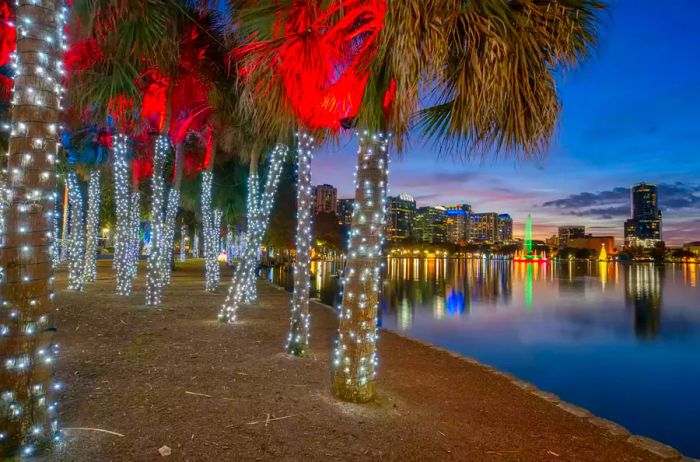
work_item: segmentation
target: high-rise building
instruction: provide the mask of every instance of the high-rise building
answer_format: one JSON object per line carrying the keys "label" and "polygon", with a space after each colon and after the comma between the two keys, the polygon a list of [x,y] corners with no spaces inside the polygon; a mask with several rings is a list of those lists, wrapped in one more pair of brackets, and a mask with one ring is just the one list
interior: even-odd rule
{"label": "high-rise building", "polygon": [[468,216],[471,211],[471,206],[468,204],[462,204],[458,205],[445,207],[447,241],[456,244],[465,244],[468,239]]}
{"label": "high-rise building", "polygon": [[513,241],[513,220],[509,214],[500,214],[498,217],[498,229],[497,238],[498,242],[509,242]]}
{"label": "high-rise building", "polygon": [[395,197],[387,197],[387,213],[386,236],[389,241],[402,241],[411,237],[411,233],[416,212],[416,203],[413,197],[405,193]]}
{"label": "high-rise building", "polygon": [[314,199],[314,214],[317,215],[321,213],[336,213],[337,189],[331,185],[327,184],[323,184],[314,187],[313,195]]}
{"label": "high-rise building", "polygon": [[468,217],[469,240],[475,242],[489,242],[494,243],[498,241],[499,215],[496,213],[471,213]]}
{"label": "high-rise building", "polygon": [[447,217],[444,207],[421,207],[416,212],[413,227],[413,235],[417,241],[437,244],[447,242]]}
{"label": "high-rise building", "polygon": [[351,225],[352,214],[354,202],[354,199],[350,198],[344,199],[337,199],[337,208],[336,212],[338,217],[338,223],[342,225]]}
{"label": "high-rise building", "polygon": [[558,229],[558,235],[559,247],[562,248],[568,247],[571,240],[585,237],[585,226],[560,226]]}
{"label": "high-rise building", "polygon": [[631,218],[625,222],[624,227],[625,247],[652,247],[662,240],[662,214],[658,207],[658,197],[657,188],[654,184],[640,183],[633,186],[631,190]]}

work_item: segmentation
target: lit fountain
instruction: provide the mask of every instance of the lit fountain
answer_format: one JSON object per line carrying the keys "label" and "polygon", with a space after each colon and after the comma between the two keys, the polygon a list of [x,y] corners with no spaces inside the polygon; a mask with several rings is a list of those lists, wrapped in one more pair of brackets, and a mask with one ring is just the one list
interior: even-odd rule
{"label": "lit fountain", "polygon": [[536,263],[543,263],[549,261],[545,250],[541,253],[537,252],[533,252],[532,235],[532,223],[531,216],[529,213],[525,225],[525,237],[523,249],[518,251],[514,254],[513,261],[517,262]]}

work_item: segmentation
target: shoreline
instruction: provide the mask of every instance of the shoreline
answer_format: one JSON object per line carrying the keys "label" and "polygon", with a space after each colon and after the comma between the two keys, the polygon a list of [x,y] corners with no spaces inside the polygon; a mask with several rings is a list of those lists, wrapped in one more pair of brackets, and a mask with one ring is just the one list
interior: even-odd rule
{"label": "shoreline", "polygon": [[[383,329],[379,342],[378,396],[375,402],[360,406],[339,401],[331,395],[329,382],[331,345],[337,329],[336,311],[312,300],[311,343],[308,357],[298,359],[284,353],[290,293],[265,281],[259,284],[259,305],[240,309],[239,321],[231,326],[214,320],[227,291],[225,286],[212,294],[204,292],[201,260],[180,265],[164,295],[164,305],[157,310],[143,305],[143,277],[138,279],[133,297],[113,296],[114,284],[108,262],[98,263],[98,281],[81,294],[60,289],[57,299],[58,340],[62,350],[56,369],[57,379],[66,385],[60,396],[60,421],[67,438],[57,450],[38,461],[138,461],[163,460],[158,450],[166,445],[172,451],[169,460],[215,461],[228,460],[355,460],[582,461],[644,461],[683,460],[675,450],[665,458],[629,439],[570,412],[576,409],[546,401],[526,385],[519,386],[507,375],[462,356]],[[58,289],[65,287],[65,273],[57,272]],[[231,271],[223,267],[222,281],[227,281]]]}
{"label": "shoreline", "polygon": [[[625,437],[627,442],[661,457],[670,460],[679,459],[683,461],[694,461],[698,459],[685,456],[678,450],[672,446],[647,436],[633,434],[625,427],[613,421],[596,415],[587,409],[563,400],[556,394],[540,389],[530,382],[525,381],[513,375],[481,362],[474,358],[460,354],[426,341],[382,327],[377,328],[384,334],[390,334],[415,343],[421,346],[441,353],[474,366],[479,367],[496,376],[504,378],[517,387],[551,404],[608,432],[614,437]],[[334,312],[338,312],[335,307],[322,302],[320,298],[314,297],[309,301]],[[265,283],[277,289],[288,293],[285,288],[262,278]],[[623,262],[627,263],[640,263],[638,262]],[[394,258],[404,258],[402,257],[390,257]]]}

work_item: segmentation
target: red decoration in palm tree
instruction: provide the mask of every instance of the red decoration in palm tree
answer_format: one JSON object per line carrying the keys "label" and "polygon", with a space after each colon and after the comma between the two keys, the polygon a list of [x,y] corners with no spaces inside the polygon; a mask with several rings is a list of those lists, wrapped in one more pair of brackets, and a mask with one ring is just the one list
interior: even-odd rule
{"label": "red decoration in palm tree", "polygon": [[[296,115],[306,127],[339,129],[341,120],[356,115],[363,96],[367,79],[367,64],[375,54],[386,11],[386,0],[337,0],[324,10],[321,0],[296,0],[288,10],[280,8],[276,13],[278,18],[274,25],[273,38],[269,40],[258,40],[251,35],[249,43],[233,51],[233,56],[245,60],[241,73],[245,77],[252,75],[258,66],[271,66],[273,74],[282,86],[284,96]],[[264,97],[266,90],[271,83],[267,82],[257,88],[259,97]]]}

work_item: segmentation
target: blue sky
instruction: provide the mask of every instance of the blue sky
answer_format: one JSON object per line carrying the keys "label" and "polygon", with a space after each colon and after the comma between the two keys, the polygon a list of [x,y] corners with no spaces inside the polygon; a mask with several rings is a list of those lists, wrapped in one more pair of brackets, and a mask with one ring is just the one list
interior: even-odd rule
{"label": "blue sky", "polygon": [[[556,136],[546,157],[536,161],[495,160],[460,162],[438,155],[437,149],[414,136],[410,147],[401,158],[393,158],[390,171],[390,194],[411,193],[420,206],[469,202],[476,211],[510,212],[515,221],[515,235],[521,234],[525,217],[532,212],[536,236],[550,236],[561,224],[586,224],[593,234],[622,235],[622,224],[628,214],[628,187],[642,180],[660,185],[660,205],[665,214],[664,239],[671,244],[700,239],[700,28],[697,22],[700,12],[700,2],[693,0],[617,0],[613,2],[601,34],[601,43],[598,52],[577,70],[568,74],[560,81],[559,92],[564,107]],[[322,149],[314,160],[313,183],[331,183],[339,189],[339,197],[353,197],[352,174],[355,162],[356,142],[349,139],[338,146]]]}

